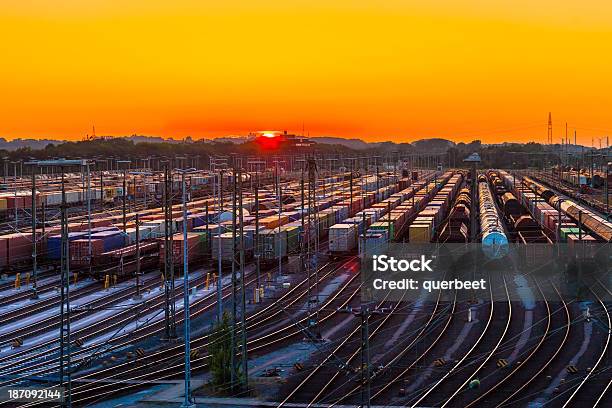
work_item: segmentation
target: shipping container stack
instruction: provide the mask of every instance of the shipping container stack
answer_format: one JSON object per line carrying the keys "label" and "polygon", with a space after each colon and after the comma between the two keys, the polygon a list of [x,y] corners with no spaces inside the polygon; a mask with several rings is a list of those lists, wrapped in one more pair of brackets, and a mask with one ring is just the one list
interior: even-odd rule
{"label": "shipping container stack", "polygon": [[[419,211],[424,208],[429,200],[452,176],[452,172],[448,172],[438,177],[433,173],[427,173],[422,181],[416,181],[410,186],[386,198],[379,203],[373,205],[371,209],[377,211],[376,213],[366,213],[372,218],[372,223],[366,232],[365,241],[365,251],[369,252],[374,251],[390,241],[397,239],[404,235],[410,222]],[[363,239],[359,239],[359,252],[363,253]]]}
{"label": "shipping container stack", "polygon": [[[299,201],[284,207],[285,211],[279,219],[278,214],[264,218],[260,218],[260,245],[259,252],[261,261],[264,266],[276,265],[278,258],[284,259],[288,257],[299,253],[299,241],[302,229],[301,216],[308,214],[307,206],[303,206]],[[350,184],[345,181],[336,185],[337,189],[331,189],[327,186],[319,189],[315,212],[317,224],[315,228],[320,238],[325,238],[330,232],[329,248],[331,252],[336,252],[335,245],[336,245],[334,227],[340,223],[352,218],[362,209],[365,197],[366,204],[374,202],[376,192],[361,191],[361,181],[356,180],[353,186],[353,197],[346,190]],[[378,192],[381,197],[391,193],[397,188],[394,184],[397,179],[393,177],[381,177],[378,181],[378,185],[382,186]],[[254,234],[254,227],[246,229],[250,233]],[[294,196],[300,197],[300,191],[294,191]],[[250,242],[255,241],[250,236]],[[369,181],[370,185],[377,184]]]}
{"label": "shipping container stack", "polygon": [[447,173],[439,185],[434,188],[423,200],[428,205],[419,211],[417,216],[410,225],[409,230],[409,239],[411,243],[427,243],[432,242],[441,230],[442,223],[449,211],[449,207],[454,200],[463,182],[463,173],[458,173],[448,177],[449,173]]}

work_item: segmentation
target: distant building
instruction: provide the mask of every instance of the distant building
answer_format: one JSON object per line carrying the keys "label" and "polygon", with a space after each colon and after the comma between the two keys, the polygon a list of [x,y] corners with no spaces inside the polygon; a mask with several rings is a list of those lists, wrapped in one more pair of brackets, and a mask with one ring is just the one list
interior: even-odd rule
{"label": "distant building", "polygon": [[252,134],[255,142],[265,147],[272,148],[276,148],[281,146],[290,148],[293,147],[300,147],[300,148],[313,146],[315,142],[308,138],[302,135],[289,134],[287,131],[279,132],[281,131],[262,131]]}

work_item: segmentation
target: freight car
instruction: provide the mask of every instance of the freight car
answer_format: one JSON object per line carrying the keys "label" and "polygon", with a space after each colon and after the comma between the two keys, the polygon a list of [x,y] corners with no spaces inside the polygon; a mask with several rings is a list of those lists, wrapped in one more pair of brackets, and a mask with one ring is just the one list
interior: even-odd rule
{"label": "freight car", "polygon": [[569,199],[557,195],[550,189],[528,177],[523,177],[523,184],[540,196],[555,209],[561,211],[569,216],[581,226],[584,226],[594,234],[607,242],[612,242],[612,222],[608,221],[586,208]]}
{"label": "freight car", "polygon": [[[137,270],[137,248],[136,243],[122,248],[116,249],[100,253],[92,258],[92,266],[91,276],[95,279],[100,280],[104,280],[107,275],[116,276],[119,281],[132,278]],[[140,267],[142,271],[158,267],[160,254],[160,243],[157,239],[153,241],[141,242],[139,250],[140,254]]]}
{"label": "freight car", "polygon": [[493,197],[490,190],[486,177],[479,177],[478,189],[479,195],[480,225],[482,235],[481,239],[483,250],[490,258],[495,259],[503,258],[509,251],[508,240],[505,229]]}
{"label": "freight car", "polygon": [[510,192],[504,192],[500,197],[504,215],[509,218],[513,218],[515,219],[520,216],[524,212],[522,207],[514,195]]}
{"label": "freight car", "polygon": [[442,243],[465,243],[469,242],[469,236],[470,214],[471,203],[470,192],[468,188],[463,188],[460,191],[454,204],[447,221],[439,235],[438,240]]}

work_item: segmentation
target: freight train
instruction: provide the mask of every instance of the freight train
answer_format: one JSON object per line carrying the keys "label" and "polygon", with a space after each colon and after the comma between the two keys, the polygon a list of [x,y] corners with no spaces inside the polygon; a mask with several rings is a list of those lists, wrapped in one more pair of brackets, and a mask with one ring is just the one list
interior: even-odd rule
{"label": "freight train", "polygon": [[470,190],[467,188],[462,188],[459,193],[456,199],[444,226],[439,235],[438,242],[445,243],[465,243],[469,242],[470,224],[470,213],[471,203]]}
{"label": "freight train", "polygon": [[501,172],[494,170],[489,170],[486,174],[491,186],[494,186],[495,195],[495,199],[509,228],[507,232],[511,241],[524,244],[543,243],[552,243],[551,239],[546,235],[541,227],[529,212],[528,213],[513,192],[509,189],[505,178],[507,173]]}
{"label": "freight train", "polygon": [[[585,207],[576,203],[572,200],[559,195],[544,185],[528,177],[523,177],[520,184],[515,187],[521,192],[521,200],[523,205],[527,207],[534,216],[538,218],[539,223],[546,226],[547,235],[555,237],[561,242],[581,240],[599,240],[612,243],[612,223],[604,218]],[[505,173],[504,178],[506,183],[514,188],[512,177]]]}
{"label": "freight train", "polygon": [[[509,243],[505,228],[493,195],[487,179],[483,174],[478,179],[479,209],[479,217],[481,233],[481,242],[484,253],[492,259],[500,259],[507,255],[509,251]],[[493,183],[495,191],[499,191],[499,184]]]}

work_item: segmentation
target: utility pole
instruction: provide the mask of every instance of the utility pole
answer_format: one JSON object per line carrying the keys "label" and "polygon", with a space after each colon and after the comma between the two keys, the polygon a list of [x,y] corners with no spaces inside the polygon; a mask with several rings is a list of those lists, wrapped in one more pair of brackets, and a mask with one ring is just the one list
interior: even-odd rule
{"label": "utility pole", "polygon": [[90,174],[90,163],[87,159],[86,164],[86,176],[87,182],[86,197],[87,212],[88,234],[88,267],[90,276],[91,276],[92,260],[92,252],[91,229],[91,208],[90,189],[91,185]]}
{"label": "utility pole", "polygon": [[218,235],[219,239],[218,250],[218,267],[217,292],[217,301],[218,315],[217,313],[218,322],[223,322],[223,306],[222,283],[222,253],[221,236],[222,232],[221,227],[221,220],[220,218],[223,212],[223,169],[219,172],[218,195],[218,205],[216,209],[218,213]]}
{"label": "utility pole", "polygon": [[277,200],[278,200],[278,216],[279,226],[273,229],[274,237],[274,244],[276,248],[275,252],[278,254],[278,272],[279,276],[282,275],[282,245],[280,223],[281,225],[282,205],[282,192],[280,172],[279,159],[275,160],[275,167],[276,175],[275,179]]}
{"label": "utility pole", "polygon": [[125,234],[127,228],[126,223],[126,199],[127,195],[126,186],[126,171],[124,168],[123,177],[123,184],[122,193],[123,191],[122,198],[122,213],[123,227],[123,231]]}
{"label": "utility pole", "polygon": [[240,261],[236,259],[237,255],[237,248],[236,241],[237,235],[236,231],[237,225],[237,207],[236,203],[237,199],[237,179],[236,164],[234,159],[233,177],[232,200],[232,257],[231,274],[232,298],[231,353],[230,361],[231,369],[231,392],[235,391],[236,389],[238,377],[236,360],[237,344],[237,283],[236,264]]}
{"label": "utility pole", "polygon": [[362,303],[360,312],[359,313],[361,320],[361,403],[362,407],[370,408],[371,394],[371,380],[369,344],[369,318],[370,312],[368,303]]}
{"label": "utility pole", "polygon": [[260,255],[259,236],[259,183],[258,172],[256,169],[255,174],[255,184],[254,188],[255,202],[255,226],[254,243],[255,251],[256,269],[257,291],[259,291],[261,286],[260,275],[261,269],[260,265],[260,261],[261,253]]}
{"label": "utility pole", "polygon": [[17,161],[13,161],[14,169],[14,187],[15,207],[14,215],[15,221],[15,229],[18,231],[19,226],[18,221],[18,210],[19,206],[17,203]]}
{"label": "utility pole", "polygon": [[547,136],[547,143],[550,145],[552,145],[553,141],[553,137],[552,120],[551,112],[550,111],[548,117]]}
{"label": "utility pole", "polygon": [[164,198],[163,196],[165,217],[164,230],[164,269],[165,291],[165,340],[175,339],[177,336],[176,329],[175,287],[173,265],[172,259],[173,256],[171,236],[171,197],[168,162],[165,162],[164,167]]}
{"label": "utility pole", "polygon": [[104,185],[103,172],[101,168],[100,171],[100,197],[101,207],[103,208],[105,203],[104,198],[105,200],[104,191]]}
{"label": "utility pole", "polygon": [[308,298],[308,303],[309,329],[315,329],[318,337],[319,336],[318,319],[318,306],[315,310],[315,315],[313,319],[310,308],[312,303],[318,304],[318,259],[318,250],[317,243],[318,241],[316,219],[316,178],[317,168],[315,160],[312,156],[307,162],[307,167],[309,183],[308,196],[307,253],[307,271],[309,279],[309,284],[314,269],[314,296]]}
{"label": "utility pole", "polygon": [[248,360],[247,337],[246,312],[246,298],[245,275],[245,256],[244,233],[243,224],[244,226],[243,209],[243,197],[242,174],[242,167],[240,167],[239,172],[238,190],[239,210],[239,246],[240,258],[239,260],[241,288],[241,337],[242,342],[241,347],[242,366],[243,382],[242,386],[244,391],[248,391]]}
{"label": "utility pole", "polygon": [[191,392],[191,378],[190,333],[191,321],[190,323],[189,292],[189,273],[188,264],[189,260],[188,247],[187,216],[187,203],[186,180],[186,174],[195,172],[195,169],[178,170],[181,175],[182,189],[182,205],[183,227],[183,267],[184,271],[183,276],[184,304],[184,363],[185,367],[184,392],[184,401],[181,408],[195,408],[195,404]]}
{"label": "utility pole", "polygon": [[37,290],[37,225],[37,216],[36,199],[36,168],[33,164],[32,169],[32,182],[31,199],[32,235],[31,234],[32,242],[32,250],[33,272],[33,279],[32,292],[31,299],[37,299],[39,298]]}
{"label": "utility pole", "polygon": [[610,218],[609,193],[609,181],[608,183],[609,173],[610,167],[612,163],[608,161],[607,160],[607,155],[606,157],[606,164],[605,181],[605,185],[604,185],[606,204],[606,219],[609,220]]}
{"label": "utility pole", "polygon": [[65,183],[64,167],[60,167],[61,175],[61,263],[61,295],[60,318],[60,387],[66,387],[65,407],[71,408],[71,359],[70,308],[69,284],[70,280],[69,271],[69,253],[67,211],[65,188]]}
{"label": "utility pole", "polygon": [[303,161],[301,172],[301,179],[300,183],[301,189],[301,203],[302,207],[301,222],[300,256],[300,274],[307,273],[307,313],[309,326],[311,321],[310,321],[312,301],[312,294],[311,269],[309,253],[311,240],[310,221],[310,214],[311,210],[310,201],[310,195],[308,194],[307,200],[305,197],[305,184],[304,171],[307,166],[306,160]]}
{"label": "utility pole", "polygon": [[140,288],[141,263],[140,240],[140,224],[139,215],[137,212],[135,217],[136,239],[136,255],[137,259],[136,264],[136,271],[135,275],[136,281],[136,294],[134,299],[138,300],[142,299]]}

